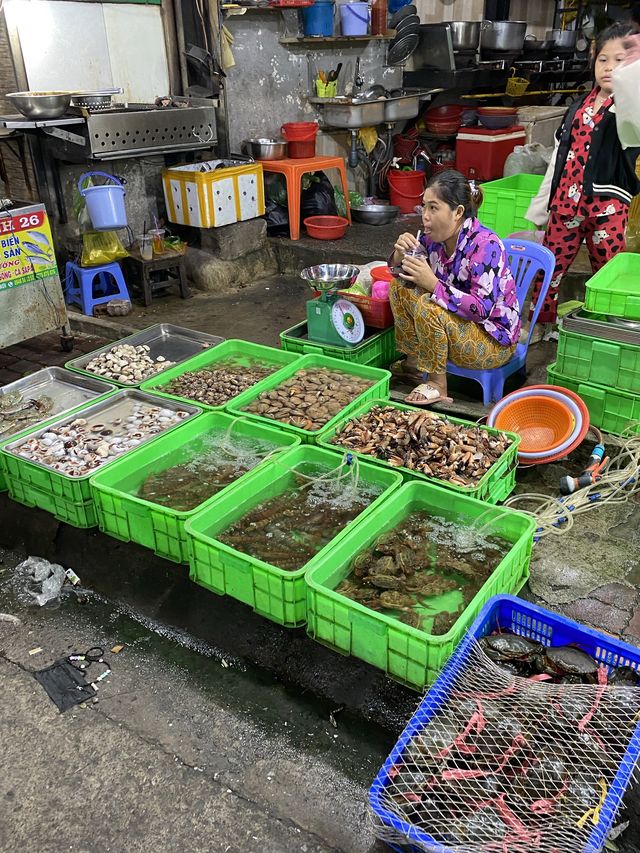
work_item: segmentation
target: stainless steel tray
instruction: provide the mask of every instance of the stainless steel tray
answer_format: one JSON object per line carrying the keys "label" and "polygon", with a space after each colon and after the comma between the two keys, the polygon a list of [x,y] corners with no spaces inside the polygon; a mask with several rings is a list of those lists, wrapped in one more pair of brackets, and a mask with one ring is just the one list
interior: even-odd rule
{"label": "stainless steel tray", "polygon": [[56,427],[65,425],[79,417],[86,419],[89,424],[97,422],[106,422],[108,418],[125,417],[132,413],[134,404],[138,402],[174,411],[185,411],[189,413],[188,417],[174,425],[141,439],[136,449],[149,441],[166,434],[189,420],[189,418],[202,413],[202,409],[197,406],[156,396],[136,389],[122,389],[111,396],[74,414],[62,417],[42,428],[33,430],[28,434],[6,445],[3,450],[14,457],[49,471],[53,471],[66,479],[77,481],[88,479],[107,464],[125,455],[127,451],[92,469],[89,473],[79,477],[71,477],[44,464],[21,455],[18,451],[22,444],[33,438],[39,438],[46,432]]}
{"label": "stainless steel tray", "polygon": [[576,309],[564,317],[561,322],[561,328],[566,331],[614,342],[640,346],[640,330],[630,329],[610,320],[597,320],[587,314],[581,309]]}
{"label": "stainless steel tray", "polygon": [[0,430],[0,440],[7,440],[10,436],[29,428],[35,429],[38,424],[77,407],[90,400],[116,390],[116,386],[98,378],[80,375],[59,367],[49,367],[33,373],[0,388],[0,400],[9,393],[18,392],[25,398],[43,396],[51,397],[53,404],[51,409],[40,418],[29,422],[11,431],[4,433]]}
{"label": "stainless steel tray", "polygon": [[[116,346],[126,344],[137,346],[145,344],[150,347],[150,357],[154,359],[161,355],[174,364],[167,365],[167,369],[186,360],[195,355],[224,341],[224,338],[165,323],[151,326],[137,333],[109,344],[81,357],[69,361],[65,365],[68,369],[81,372],[89,376],[98,377],[86,369],[86,365],[94,358],[111,350]],[[160,371],[140,381],[131,383],[115,382],[120,387],[136,387],[147,379],[154,378],[164,371]]]}

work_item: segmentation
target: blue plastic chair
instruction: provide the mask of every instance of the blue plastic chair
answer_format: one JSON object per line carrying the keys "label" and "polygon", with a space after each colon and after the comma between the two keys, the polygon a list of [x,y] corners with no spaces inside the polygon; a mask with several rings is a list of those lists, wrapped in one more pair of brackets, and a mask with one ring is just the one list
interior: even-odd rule
{"label": "blue plastic chair", "polygon": [[505,380],[512,374],[520,371],[525,374],[527,351],[536,321],[545,299],[556,263],[555,257],[549,249],[533,242],[528,241],[503,239],[503,241],[509,260],[509,264],[516,283],[517,298],[522,312],[530,286],[536,281],[539,274],[543,272],[543,278],[538,297],[533,313],[526,342],[518,343],[513,357],[503,366],[485,370],[479,370],[460,367],[450,362],[447,363],[447,372],[459,376],[475,380],[483,387],[483,402],[485,406],[502,398]]}

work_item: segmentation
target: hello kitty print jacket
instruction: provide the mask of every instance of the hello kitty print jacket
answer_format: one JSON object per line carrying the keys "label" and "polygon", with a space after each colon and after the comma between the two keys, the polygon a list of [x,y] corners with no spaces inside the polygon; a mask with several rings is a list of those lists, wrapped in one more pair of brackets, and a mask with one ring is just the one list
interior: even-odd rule
{"label": "hello kitty print jacket", "polygon": [[430,299],[447,310],[463,319],[477,323],[494,339],[503,346],[510,346],[518,341],[520,330],[520,307],[517,299],[515,282],[508,265],[508,260],[504,246],[496,234],[481,224],[477,218],[471,217],[465,220],[459,233],[455,252],[449,257],[443,244],[432,241],[424,235],[419,239],[427,254],[429,264],[439,281]]}
{"label": "hello kitty print jacket", "polygon": [[[569,108],[556,135],[558,142],[554,173],[551,187],[549,208],[568,216],[576,207],[581,198],[588,203],[595,198],[616,200],[628,206],[634,195],[640,193],[640,183],[635,173],[635,164],[640,152],[640,148],[623,148],[618,136],[614,103],[611,98],[606,100],[597,114],[591,108],[599,90],[595,88]],[[567,182],[567,178],[573,175],[574,179]],[[567,209],[559,210],[560,203]]]}

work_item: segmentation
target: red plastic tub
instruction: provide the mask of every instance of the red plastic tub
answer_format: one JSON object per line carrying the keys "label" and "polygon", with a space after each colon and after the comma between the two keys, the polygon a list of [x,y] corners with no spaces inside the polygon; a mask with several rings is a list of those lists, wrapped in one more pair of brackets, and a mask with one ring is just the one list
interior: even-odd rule
{"label": "red plastic tub", "polygon": [[349,224],[348,219],[337,216],[327,215],[325,216],[315,216],[306,218],[303,223],[309,236],[316,239],[325,240],[330,240],[339,239],[343,237]]}
{"label": "red plastic tub", "polygon": [[416,206],[421,204],[424,190],[425,174],[421,171],[404,171],[391,169],[388,173],[387,180],[388,180],[390,204],[398,207],[401,213],[413,213]]}
{"label": "red plastic tub", "polygon": [[285,123],[281,128],[282,137],[288,142],[288,153],[290,158],[295,159],[303,159],[310,158],[315,156],[316,143],[316,137],[318,130],[318,124],[315,122],[294,122],[290,123]]}

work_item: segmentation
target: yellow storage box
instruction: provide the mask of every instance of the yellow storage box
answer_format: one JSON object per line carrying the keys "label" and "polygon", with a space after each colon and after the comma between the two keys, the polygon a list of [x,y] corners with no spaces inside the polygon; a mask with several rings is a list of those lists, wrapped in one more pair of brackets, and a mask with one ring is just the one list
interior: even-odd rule
{"label": "yellow storage box", "polygon": [[162,170],[163,186],[169,222],[204,228],[214,228],[262,216],[265,211],[263,172],[261,164],[230,160],[215,160]]}

